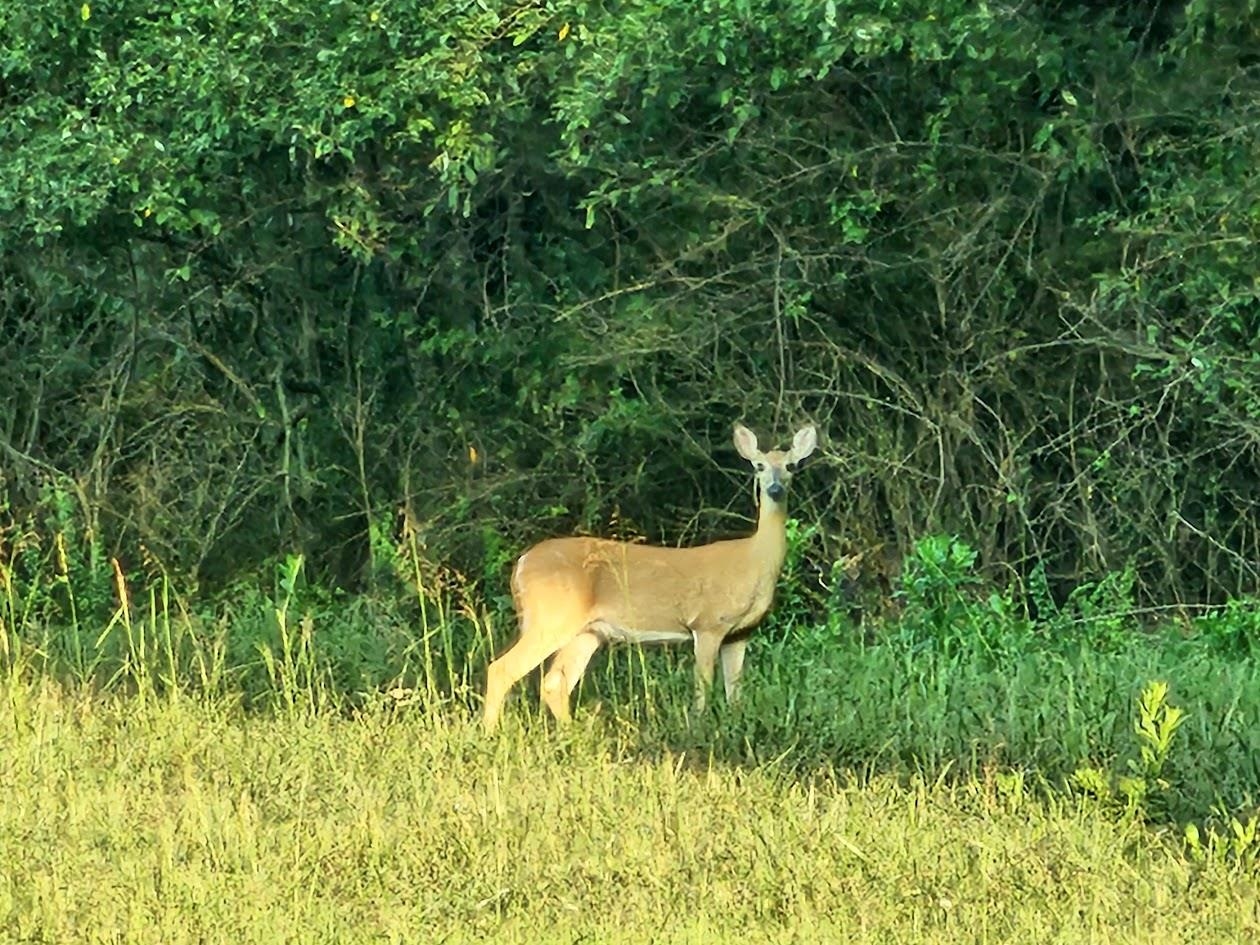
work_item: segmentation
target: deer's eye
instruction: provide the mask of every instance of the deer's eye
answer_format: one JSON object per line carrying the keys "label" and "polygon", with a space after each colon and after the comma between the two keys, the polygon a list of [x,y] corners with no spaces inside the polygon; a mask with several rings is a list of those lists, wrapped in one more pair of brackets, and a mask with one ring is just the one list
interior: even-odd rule
{"label": "deer's eye", "polygon": [[758,472],[763,472],[766,468],[766,464],[763,462],[754,462],[754,469]]}
{"label": "deer's eye", "polygon": [[790,462],[785,465],[786,472],[793,473],[797,470],[799,464],[795,462]]}

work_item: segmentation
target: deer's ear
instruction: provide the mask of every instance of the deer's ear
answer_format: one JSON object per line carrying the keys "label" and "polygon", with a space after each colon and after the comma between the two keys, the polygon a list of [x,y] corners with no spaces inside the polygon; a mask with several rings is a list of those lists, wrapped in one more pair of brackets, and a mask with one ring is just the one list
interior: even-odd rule
{"label": "deer's ear", "polygon": [[795,434],[792,447],[790,451],[790,461],[799,464],[814,452],[817,446],[817,436],[815,427],[811,424],[804,427]]}
{"label": "deer's ear", "polygon": [[737,423],[734,428],[733,442],[740,455],[751,463],[760,456],[760,450],[758,449],[756,436],[747,427]]}

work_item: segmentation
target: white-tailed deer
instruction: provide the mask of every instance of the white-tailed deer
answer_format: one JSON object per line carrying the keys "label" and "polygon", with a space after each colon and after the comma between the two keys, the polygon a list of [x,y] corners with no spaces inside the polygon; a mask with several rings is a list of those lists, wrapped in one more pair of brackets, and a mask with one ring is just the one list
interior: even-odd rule
{"label": "white-tailed deer", "polygon": [[542,699],[560,722],[570,720],[570,695],[600,645],[615,642],[658,643],[693,641],[696,660],[696,705],[703,709],[720,653],[728,702],[736,700],[748,634],[769,610],[786,553],[786,488],[797,466],[816,449],[816,433],[812,424],[796,432],[791,450],[762,452],[753,433],[742,425],[734,426],[735,449],[753,465],[759,506],[757,530],[749,537],[687,548],[660,547],[586,537],[548,539],[527,550],[517,561],[511,583],[520,632],[515,644],[488,668],[483,724],[488,732],[496,728],[508,689],[547,658],[553,656],[542,683]]}

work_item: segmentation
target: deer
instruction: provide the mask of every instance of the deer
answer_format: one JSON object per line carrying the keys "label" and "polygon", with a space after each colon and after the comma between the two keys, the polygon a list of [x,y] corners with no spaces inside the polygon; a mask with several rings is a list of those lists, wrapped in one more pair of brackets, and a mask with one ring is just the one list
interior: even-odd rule
{"label": "deer", "polygon": [[762,451],[752,430],[736,423],[732,440],[739,455],[752,465],[758,508],[757,528],[750,536],[688,547],[668,547],[582,536],[547,539],[528,548],[517,560],[510,580],[519,633],[512,646],[488,666],[482,724],[489,734],[497,729],[510,687],[551,657],[540,688],[542,700],[560,725],[571,721],[570,698],[593,656],[605,644],[693,643],[695,659],[695,710],[704,712],[719,656],[728,705],[737,703],[748,637],[771,608],[787,550],[786,501],[788,484],[804,460],[816,450],[817,436],[812,424],[798,430],[788,451]]}

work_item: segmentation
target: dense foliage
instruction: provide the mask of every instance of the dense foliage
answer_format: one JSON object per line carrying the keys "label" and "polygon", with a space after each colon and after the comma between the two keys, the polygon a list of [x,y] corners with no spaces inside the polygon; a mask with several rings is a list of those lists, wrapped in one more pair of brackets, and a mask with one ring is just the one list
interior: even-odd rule
{"label": "dense foliage", "polygon": [[927,531],[967,535],[989,576],[1039,581],[1060,600],[1077,583],[1128,571],[1142,599],[1194,604],[1256,591],[1260,485],[1260,287],[1254,243],[1260,223],[1260,23],[1251,0],[1123,3],[942,0],[749,0],[466,3],[461,0],[96,2],[78,6],[37,0],[0,11],[0,381],[0,515],[20,531],[74,518],[97,554],[219,588],[297,551],[323,581],[362,587],[402,520],[436,557],[501,586],[503,564],[527,540],[573,527],[684,541],[737,530],[749,503],[727,437],[739,417],[776,436],[807,416],[828,432],[828,459],[799,479],[798,514],[819,526],[811,554],[821,564],[906,547]]}

